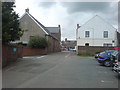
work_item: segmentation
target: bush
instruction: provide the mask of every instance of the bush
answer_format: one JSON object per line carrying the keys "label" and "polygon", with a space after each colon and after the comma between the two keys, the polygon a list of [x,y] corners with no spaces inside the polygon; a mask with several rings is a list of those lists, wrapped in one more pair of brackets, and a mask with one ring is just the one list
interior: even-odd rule
{"label": "bush", "polygon": [[97,52],[94,53],[97,54],[101,52],[99,51]]}
{"label": "bush", "polygon": [[94,54],[92,53],[79,53],[78,56],[89,57],[90,56],[94,56]]}
{"label": "bush", "polygon": [[31,38],[29,42],[28,47],[33,48],[45,49],[47,46],[47,40],[45,38],[37,36],[36,36],[32,38]]}

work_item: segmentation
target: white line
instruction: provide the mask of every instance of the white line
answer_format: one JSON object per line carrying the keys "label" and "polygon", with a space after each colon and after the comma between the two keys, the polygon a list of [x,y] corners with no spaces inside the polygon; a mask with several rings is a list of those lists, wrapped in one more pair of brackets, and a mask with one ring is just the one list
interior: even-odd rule
{"label": "white line", "polygon": [[35,58],[33,57],[22,57],[25,58]]}
{"label": "white line", "polygon": [[42,58],[46,56],[41,56],[39,57],[35,57],[38,58]]}
{"label": "white line", "polygon": [[32,56],[34,57],[30,56],[27,56],[22,58],[42,58],[46,56],[40,56],[36,57]]}
{"label": "white line", "polygon": [[101,80],[102,83],[106,83],[104,82],[109,83],[113,83],[113,81],[107,81]]}

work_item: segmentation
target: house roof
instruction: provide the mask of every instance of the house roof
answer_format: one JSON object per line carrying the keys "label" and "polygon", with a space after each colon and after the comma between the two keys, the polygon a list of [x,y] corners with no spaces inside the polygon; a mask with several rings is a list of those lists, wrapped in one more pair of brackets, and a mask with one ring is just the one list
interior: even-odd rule
{"label": "house roof", "polygon": [[85,23],[81,26],[81,27],[85,25],[93,20],[97,18],[105,22],[111,26],[112,28],[117,29],[111,25],[111,24],[106,21],[101,17],[99,15],[95,15],[94,17],[90,19]]}
{"label": "house roof", "polygon": [[20,19],[27,14],[30,18],[31,17],[34,22],[41,28],[42,28],[43,31],[48,35],[52,36],[53,38],[58,40],[55,36],[54,37],[48,29],[47,31],[47,28],[36,19],[30,14],[31,13],[26,12],[25,13]]}
{"label": "house roof", "polygon": [[47,30],[51,33],[59,33],[59,27],[46,27]]}

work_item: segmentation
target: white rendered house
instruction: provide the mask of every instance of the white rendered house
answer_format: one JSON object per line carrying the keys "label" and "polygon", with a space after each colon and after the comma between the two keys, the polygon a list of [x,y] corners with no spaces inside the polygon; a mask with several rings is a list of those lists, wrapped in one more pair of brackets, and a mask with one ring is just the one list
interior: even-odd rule
{"label": "white rendered house", "polygon": [[117,30],[111,25],[105,21],[100,17],[97,15],[91,19],[83,25],[82,26],[78,26],[77,28],[76,35],[77,42],[77,46],[116,46],[117,42],[116,34]]}

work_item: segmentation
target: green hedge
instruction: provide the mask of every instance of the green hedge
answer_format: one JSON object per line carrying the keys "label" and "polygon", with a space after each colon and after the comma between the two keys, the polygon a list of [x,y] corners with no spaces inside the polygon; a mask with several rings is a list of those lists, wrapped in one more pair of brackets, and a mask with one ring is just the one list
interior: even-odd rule
{"label": "green hedge", "polygon": [[90,53],[79,53],[78,56],[89,57],[90,56],[94,56],[96,54]]}
{"label": "green hedge", "polygon": [[33,48],[45,49],[46,48],[48,44],[46,39],[42,37],[38,36],[34,36],[36,37],[32,37],[29,42],[28,47]]}

